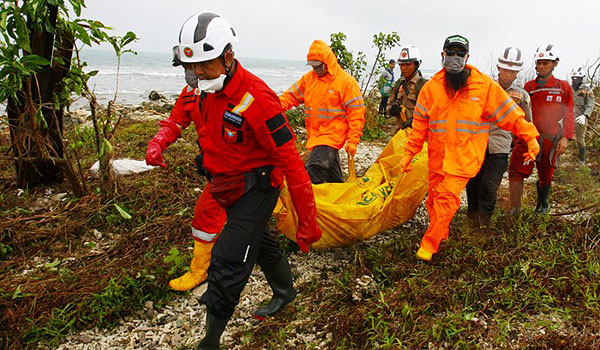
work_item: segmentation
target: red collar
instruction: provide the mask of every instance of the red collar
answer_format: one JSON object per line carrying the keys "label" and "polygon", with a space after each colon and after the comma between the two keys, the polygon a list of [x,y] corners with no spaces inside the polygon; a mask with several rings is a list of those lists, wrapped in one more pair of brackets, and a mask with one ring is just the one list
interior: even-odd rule
{"label": "red collar", "polygon": [[244,76],[245,76],[245,70],[237,60],[235,60],[236,64],[236,70],[234,74],[222,91],[221,91],[216,94],[224,94],[230,98],[236,93],[240,86]]}
{"label": "red collar", "polygon": [[[557,79],[552,75],[548,81],[547,80],[543,87],[547,87],[556,85],[557,81]],[[541,86],[538,81],[539,81],[539,77],[536,77],[535,81],[536,85],[541,87]]]}

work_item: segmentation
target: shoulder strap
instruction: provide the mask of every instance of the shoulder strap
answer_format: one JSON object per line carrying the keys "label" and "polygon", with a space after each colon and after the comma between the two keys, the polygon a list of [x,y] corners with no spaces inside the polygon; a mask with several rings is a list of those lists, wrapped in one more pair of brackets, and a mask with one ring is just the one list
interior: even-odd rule
{"label": "shoulder strap", "polygon": [[421,76],[416,85],[416,94],[418,98],[418,94],[419,96],[420,91],[425,84],[428,80],[422,77]]}

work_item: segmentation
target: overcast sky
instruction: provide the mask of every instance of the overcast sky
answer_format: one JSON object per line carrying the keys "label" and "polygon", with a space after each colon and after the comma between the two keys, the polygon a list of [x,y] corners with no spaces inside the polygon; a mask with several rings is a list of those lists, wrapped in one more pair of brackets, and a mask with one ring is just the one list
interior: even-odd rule
{"label": "overcast sky", "polygon": [[[454,0],[439,1],[427,0],[404,1],[308,0],[283,1],[269,0],[184,0],[178,1],[156,0],[88,0],[81,17],[100,20],[106,25],[114,27],[116,35],[132,30],[141,38],[133,48],[139,51],[162,52],[170,53],[172,46],[176,44],[179,30],[185,19],[196,13],[209,11],[218,13],[228,20],[237,31],[240,41],[235,47],[236,56],[243,57],[305,60],[309,45],[315,39],[328,40],[330,33],[344,32],[347,36],[346,46],[352,51],[364,51],[371,63],[376,53],[371,46],[374,33],[396,31],[400,36],[402,44],[412,44],[418,46],[423,56],[423,68],[440,69],[440,53],[444,38],[456,33],[466,36],[470,41],[471,55],[469,62],[489,74],[491,62],[508,46],[518,46],[524,53],[527,65],[531,67],[536,46],[549,43],[556,45],[561,58],[556,75],[562,78],[575,66],[590,62],[600,55],[600,0],[522,0],[518,1]],[[388,58],[396,58],[399,52],[387,52]]]}

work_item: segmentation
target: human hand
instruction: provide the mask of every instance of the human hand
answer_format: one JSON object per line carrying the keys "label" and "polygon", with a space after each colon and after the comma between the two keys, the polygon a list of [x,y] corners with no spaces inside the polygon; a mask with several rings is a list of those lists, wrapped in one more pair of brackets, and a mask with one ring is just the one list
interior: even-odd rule
{"label": "human hand", "polygon": [[403,173],[408,172],[412,170],[412,167],[411,162],[413,157],[412,157],[408,155],[405,155],[401,158],[400,163],[400,174]]}
{"label": "human hand", "polygon": [[153,166],[160,166],[166,169],[167,165],[164,160],[161,147],[158,143],[153,140],[148,143],[146,154],[146,164]]}
{"label": "human hand", "polygon": [[581,125],[582,125],[586,124],[587,120],[587,117],[583,114],[575,118],[575,122]]}
{"label": "human hand", "polygon": [[353,156],[356,154],[357,149],[357,145],[353,143],[347,143],[345,147],[345,151],[349,154]]}
{"label": "human hand", "polygon": [[566,151],[568,144],[568,140],[566,137],[562,137],[559,141],[556,148],[556,154],[559,155],[560,155]]}
{"label": "human hand", "polygon": [[525,153],[523,155],[525,159],[524,164],[527,164],[535,160],[540,150],[540,147],[536,137],[534,137],[527,141],[528,151]]}

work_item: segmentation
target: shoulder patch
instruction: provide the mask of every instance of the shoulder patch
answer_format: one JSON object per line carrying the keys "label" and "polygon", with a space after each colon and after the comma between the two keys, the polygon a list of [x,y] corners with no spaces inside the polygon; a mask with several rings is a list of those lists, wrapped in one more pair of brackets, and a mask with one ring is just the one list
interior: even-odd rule
{"label": "shoulder patch", "polygon": [[282,113],[278,113],[278,114],[271,118],[266,121],[266,124],[269,131],[272,132],[276,130],[280,127],[286,123],[286,120]]}
{"label": "shoulder patch", "polygon": [[291,130],[290,130],[289,126],[285,125],[285,126],[272,133],[271,136],[276,146],[279,147],[283,145],[289,141],[293,139],[293,135]]}
{"label": "shoulder patch", "polygon": [[195,102],[197,98],[197,95],[195,94],[191,94],[189,95],[185,95],[181,97],[184,104]]}

